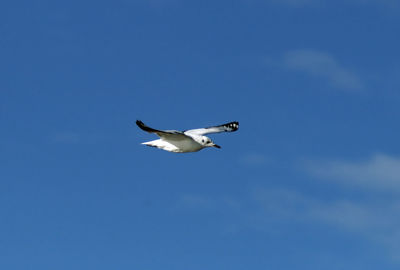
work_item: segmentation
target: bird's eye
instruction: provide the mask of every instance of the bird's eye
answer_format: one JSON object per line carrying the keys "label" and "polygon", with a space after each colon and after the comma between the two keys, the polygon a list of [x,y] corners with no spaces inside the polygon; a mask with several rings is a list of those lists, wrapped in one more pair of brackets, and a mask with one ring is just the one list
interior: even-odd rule
{"label": "bird's eye", "polygon": [[204,143],[204,139],[202,139],[203,144]]}

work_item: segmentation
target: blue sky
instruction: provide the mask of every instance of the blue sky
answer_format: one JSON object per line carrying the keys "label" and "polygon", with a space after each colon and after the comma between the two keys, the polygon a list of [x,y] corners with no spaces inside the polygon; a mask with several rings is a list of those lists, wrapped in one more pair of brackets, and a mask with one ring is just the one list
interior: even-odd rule
{"label": "blue sky", "polygon": [[[164,0],[68,1],[17,1],[0,3],[0,167],[0,269],[10,269],[276,269],[398,269],[400,262],[400,153],[398,120],[400,116],[399,2],[371,0],[323,1],[311,0],[196,1]],[[137,118],[156,128],[181,130],[237,121],[241,124],[239,132],[210,136],[222,149],[207,149],[192,154],[175,154],[139,145],[156,137],[143,132],[133,124]]]}

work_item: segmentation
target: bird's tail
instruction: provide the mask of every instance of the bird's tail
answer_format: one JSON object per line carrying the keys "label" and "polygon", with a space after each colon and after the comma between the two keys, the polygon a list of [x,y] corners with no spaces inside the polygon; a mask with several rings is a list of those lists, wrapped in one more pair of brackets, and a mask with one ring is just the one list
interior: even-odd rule
{"label": "bird's tail", "polygon": [[178,152],[179,149],[175,146],[167,142],[160,139],[156,140],[150,141],[149,142],[145,142],[141,143],[141,144],[149,146],[154,147],[168,151],[173,152]]}
{"label": "bird's tail", "polygon": [[154,141],[150,141],[141,143],[141,144],[153,147],[157,147],[161,146],[161,140],[152,140]]}

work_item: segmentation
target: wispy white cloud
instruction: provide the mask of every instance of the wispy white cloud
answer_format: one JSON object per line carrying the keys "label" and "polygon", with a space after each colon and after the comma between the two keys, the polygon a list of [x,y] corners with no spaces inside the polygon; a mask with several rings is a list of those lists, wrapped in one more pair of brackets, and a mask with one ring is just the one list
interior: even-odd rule
{"label": "wispy white cloud", "polygon": [[311,227],[327,228],[331,231],[351,233],[356,237],[364,238],[372,243],[381,245],[386,251],[389,257],[400,262],[400,237],[400,199],[391,197],[377,198],[367,200],[335,198],[329,199],[308,194],[294,189],[282,188],[269,188],[259,187],[253,189],[240,198],[226,197],[216,198],[200,195],[184,195],[179,201],[179,211],[187,211],[201,213],[220,213],[215,218],[223,216],[225,220],[225,227],[220,227],[222,233],[236,233],[247,230],[256,230],[272,235],[286,234],[286,230],[299,225]]}
{"label": "wispy white cloud", "polygon": [[400,192],[400,158],[390,156],[382,154],[377,154],[366,160],[360,161],[328,160],[329,161],[308,161],[304,163],[304,167],[308,173],[321,179],[326,179],[338,182],[341,184],[348,185],[360,188],[365,188],[384,191],[391,191]]}
{"label": "wispy white cloud", "polygon": [[[374,243],[378,243],[387,249],[389,256],[395,258],[400,250],[400,231],[399,227],[400,223],[400,219],[396,213],[398,213],[400,201],[396,200],[383,203],[374,203],[346,200],[339,200],[328,201],[317,199],[295,191],[283,190],[269,190],[264,192],[264,199],[260,199],[260,193],[258,196],[259,203],[262,209],[257,215],[277,219],[282,223],[291,222],[295,224],[300,222],[303,224],[309,224],[313,226],[327,226],[332,230],[334,229],[347,231],[359,237],[363,237]],[[273,193],[280,195],[286,193],[292,195],[283,197],[275,196],[271,197],[275,199],[269,199]]]}
{"label": "wispy white cloud", "polygon": [[[397,260],[400,249],[400,218],[398,215],[400,208],[400,200],[394,199],[380,200],[379,202],[373,201],[344,200],[338,199],[329,201],[318,199],[300,192],[292,190],[280,189],[259,189],[254,192],[253,199],[258,202],[260,209],[257,213],[258,220],[277,220],[282,223],[289,222],[327,226],[347,231],[368,239],[373,242],[378,243],[387,248],[390,256]],[[268,229],[267,222],[263,225]],[[257,225],[260,229],[262,223]]]}
{"label": "wispy white cloud", "polygon": [[400,200],[396,195],[400,190],[400,158],[383,154],[376,154],[367,159],[355,161],[341,160],[308,161],[302,164],[307,172],[312,176],[318,179],[325,180],[329,180],[343,188],[350,187],[365,191],[366,200],[348,199],[345,200],[337,199],[331,202],[321,201],[314,201],[308,204],[306,213],[312,218],[331,225],[340,227],[364,236],[372,240],[380,243],[388,249],[395,260],[400,261],[400,218],[398,214],[400,210]]}
{"label": "wispy white cloud", "polygon": [[283,189],[258,189],[253,194],[253,199],[258,202],[259,206],[263,209],[264,215],[270,216],[274,216],[279,219],[284,219],[288,218],[305,222],[313,223],[318,222],[360,232],[368,233],[371,229],[376,228],[389,226],[394,222],[387,218],[389,212],[392,213],[398,202],[396,201],[389,203],[390,207],[387,208],[387,213],[380,211],[381,205],[372,203],[360,202],[342,199],[325,200],[316,198],[301,192],[295,190]]}
{"label": "wispy white cloud", "polygon": [[280,188],[262,187],[252,188],[241,197],[224,196],[212,198],[208,196],[196,195],[185,195],[180,200],[180,210],[200,211],[207,211],[224,213],[226,220],[225,232],[232,233],[237,233],[244,230],[255,230],[274,235],[284,233],[293,226],[301,225],[312,227],[327,228],[332,231],[350,233],[357,237],[363,238],[375,245],[379,244],[389,257],[393,258],[395,263],[400,262],[400,215],[400,199],[389,191],[400,191],[400,158],[393,157],[382,154],[377,154],[368,159],[361,161],[309,161],[303,164],[307,173],[317,178],[329,179],[345,190],[350,186],[366,188],[365,196],[353,197],[330,196],[327,198],[319,194],[313,194],[285,187]]}
{"label": "wispy white cloud", "polygon": [[282,61],[285,68],[305,73],[311,76],[324,79],[326,80],[334,86],[342,89],[353,90],[359,90],[364,88],[362,81],[355,73],[338,62],[331,54],[314,50],[293,50],[285,53]]}

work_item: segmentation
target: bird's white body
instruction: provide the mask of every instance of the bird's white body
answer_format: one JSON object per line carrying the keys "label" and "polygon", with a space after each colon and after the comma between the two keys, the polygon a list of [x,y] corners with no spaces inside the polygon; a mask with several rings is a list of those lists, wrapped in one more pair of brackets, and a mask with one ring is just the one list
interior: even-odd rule
{"label": "bird's white body", "polygon": [[171,152],[179,153],[192,152],[196,152],[206,147],[202,145],[193,140],[189,140],[189,139],[185,140],[175,141],[160,139],[156,140],[142,143],[144,145],[155,147]]}
{"label": "bird's white body", "polygon": [[214,144],[210,138],[204,136],[204,134],[222,132],[228,132],[237,131],[239,123],[237,122],[232,122],[218,126],[206,128],[188,130],[183,132],[174,130],[158,130],[151,128],[147,126],[142,122],[138,120],[136,123],[141,129],[148,132],[157,134],[160,138],[160,139],[142,143],[143,144],[149,146],[155,147],[171,152],[179,153],[196,152],[204,148],[209,147],[213,147],[220,148],[220,146]]}

